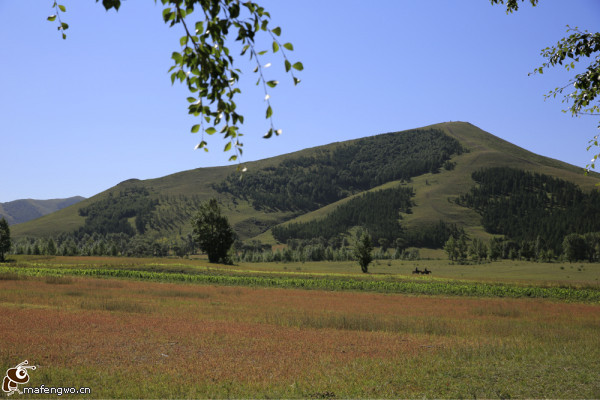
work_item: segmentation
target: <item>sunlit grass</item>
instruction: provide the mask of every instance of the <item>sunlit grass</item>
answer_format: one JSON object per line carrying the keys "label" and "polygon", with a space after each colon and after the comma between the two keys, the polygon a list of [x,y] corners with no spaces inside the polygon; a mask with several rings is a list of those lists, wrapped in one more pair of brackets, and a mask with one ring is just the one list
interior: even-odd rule
{"label": "sunlit grass", "polygon": [[409,397],[512,397],[597,398],[600,390],[596,375],[600,367],[600,305],[559,303],[544,300],[425,297],[370,293],[196,285],[71,277],[72,284],[47,284],[44,277],[24,280],[0,280],[0,368],[8,368],[26,359],[39,368],[31,373],[30,386],[90,386],[93,398],[230,398]]}

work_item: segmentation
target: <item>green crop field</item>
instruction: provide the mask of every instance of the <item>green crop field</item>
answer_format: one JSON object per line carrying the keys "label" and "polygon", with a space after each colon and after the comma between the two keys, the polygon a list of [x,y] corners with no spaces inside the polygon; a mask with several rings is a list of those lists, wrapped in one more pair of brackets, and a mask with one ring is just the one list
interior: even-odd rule
{"label": "green crop field", "polygon": [[[358,398],[370,397],[503,398],[518,397],[599,398],[600,386],[597,374],[600,367],[600,293],[598,264],[546,264],[508,261],[478,265],[450,265],[446,260],[380,261],[372,265],[370,274],[361,274],[355,263],[312,263],[217,265],[204,260],[21,256],[0,267],[0,368],[6,370],[25,360],[37,367],[24,387],[90,387],[89,395],[63,394],[67,398]],[[415,267],[433,270],[433,276],[414,276],[411,272]],[[26,394],[34,398],[49,398],[48,394]]]}

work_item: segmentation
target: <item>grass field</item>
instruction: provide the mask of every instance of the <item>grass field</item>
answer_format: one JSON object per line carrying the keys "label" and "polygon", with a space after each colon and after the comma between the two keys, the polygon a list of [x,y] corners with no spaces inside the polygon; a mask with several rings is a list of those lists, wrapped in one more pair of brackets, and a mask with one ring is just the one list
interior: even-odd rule
{"label": "grass field", "polygon": [[[442,296],[368,292],[340,289],[314,290],[197,283],[172,283],[159,280],[179,276],[311,281],[316,282],[365,282],[443,284],[500,285],[515,287],[557,288],[597,292],[598,264],[569,264],[497,263],[474,266],[453,266],[439,260],[374,265],[370,275],[356,274],[358,267],[349,263],[261,264],[216,267],[201,260],[33,257],[19,257],[14,263],[0,267],[0,368],[3,372],[26,359],[38,368],[30,373],[29,387],[91,387],[91,395],[61,396],[76,398],[338,398],[426,397],[445,398],[483,397],[492,398],[600,398],[600,303],[587,301],[447,295]],[[85,269],[151,274],[117,279],[68,275]],[[411,277],[415,265],[434,269],[434,277]],[[567,269],[579,277],[575,282],[565,278]],[[58,397],[30,394],[26,397]]]}

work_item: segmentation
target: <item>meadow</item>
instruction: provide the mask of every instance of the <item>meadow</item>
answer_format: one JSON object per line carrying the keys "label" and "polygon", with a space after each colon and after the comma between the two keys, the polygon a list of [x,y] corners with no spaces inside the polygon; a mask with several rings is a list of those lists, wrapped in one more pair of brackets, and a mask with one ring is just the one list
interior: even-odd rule
{"label": "meadow", "polygon": [[[75,398],[346,398],[419,397],[458,398],[472,397],[505,398],[523,397],[600,398],[600,312],[598,279],[599,264],[546,264],[507,262],[470,266],[449,265],[445,260],[382,263],[371,266],[372,274],[362,275],[354,263],[254,264],[230,266],[212,265],[200,260],[130,259],[102,257],[18,257],[11,263],[0,266],[0,369],[6,370],[26,359],[38,368],[30,373],[29,387],[91,387],[91,395],[62,395]],[[416,267],[433,269],[433,276],[415,277],[409,272]],[[411,286],[424,288],[420,293],[402,291]],[[467,291],[453,292],[459,286]]]}

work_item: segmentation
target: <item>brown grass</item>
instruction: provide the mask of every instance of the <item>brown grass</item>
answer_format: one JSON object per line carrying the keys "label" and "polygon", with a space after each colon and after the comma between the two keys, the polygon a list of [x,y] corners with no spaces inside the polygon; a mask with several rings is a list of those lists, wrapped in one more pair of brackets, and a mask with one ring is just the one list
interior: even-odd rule
{"label": "brown grass", "polygon": [[[189,285],[74,278],[70,285],[49,285],[42,279],[0,281],[0,367],[7,367],[27,359],[40,368],[31,374],[32,384],[69,383],[68,379],[82,379],[81,386],[92,385],[95,397],[261,397],[268,394],[277,397],[314,397],[332,390],[339,396],[379,397],[395,395],[414,396],[426,390],[425,382],[398,383],[391,374],[408,379],[412,368],[427,360],[445,360],[451,354],[462,357],[485,348],[487,352],[537,348],[539,342],[550,349],[557,343],[587,343],[600,327],[600,307],[593,305],[556,303],[534,300],[435,298],[372,294]],[[370,379],[385,380],[378,392]],[[122,379],[121,386],[103,380],[111,379]],[[168,392],[154,392],[159,382]],[[355,387],[347,379],[358,379]]]}

